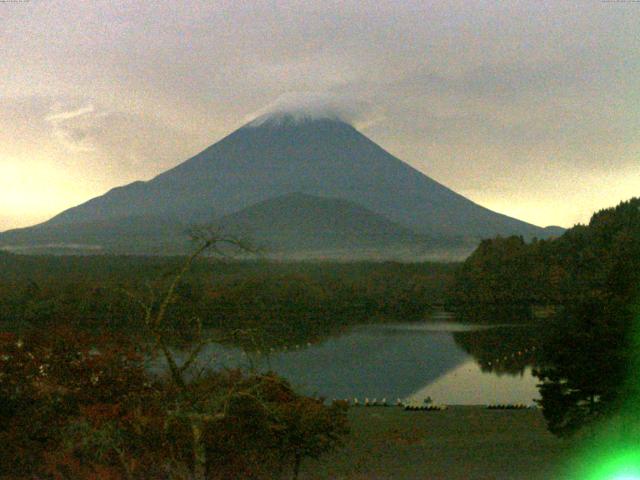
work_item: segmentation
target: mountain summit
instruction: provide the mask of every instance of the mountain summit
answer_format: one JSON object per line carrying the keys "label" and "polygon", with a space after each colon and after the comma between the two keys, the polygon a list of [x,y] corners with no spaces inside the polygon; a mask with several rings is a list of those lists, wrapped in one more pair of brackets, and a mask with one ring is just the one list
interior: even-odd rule
{"label": "mountain summit", "polygon": [[[393,224],[403,242],[414,242],[416,238],[429,239],[438,243],[472,241],[497,235],[522,235],[528,238],[549,236],[549,231],[492,211],[478,205],[428,177],[392,155],[338,117],[280,113],[266,115],[247,124],[190,159],[146,182],[137,182],[117,188],[57,215],[48,221],[36,226],[0,234],[0,246],[34,246],[48,244],[87,244],[127,251],[140,249],[140,242],[166,246],[178,233],[166,234],[172,223],[178,230],[190,223],[224,221],[232,225],[234,215],[243,215],[242,225],[251,230],[251,207],[279,198],[268,208],[257,208],[263,217],[254,220],[265,225],[265,211],[279,216],[284,212],[301,218],[291,218],[290,222],[309,225],[314,210],[309,203],[317,202],[325,217],[328,199],[339,200],[334,223],[324,219],[327,230],[348,228],[350,216],[360,213],[356,223],[368,218],[367,238],[373,238],[371,228],[384,225],[386,238],[393,237],[390,229]],[[345,238],[343,249],[359,246],[352,234],[333,232],[331,238]],[[287,208],[286,201],[302,203],[304,208]],[[260,227],[264,240],[269,245],[270,233]],[[289,241],[286,246],[272,245],[276,250],[292,248]]]}

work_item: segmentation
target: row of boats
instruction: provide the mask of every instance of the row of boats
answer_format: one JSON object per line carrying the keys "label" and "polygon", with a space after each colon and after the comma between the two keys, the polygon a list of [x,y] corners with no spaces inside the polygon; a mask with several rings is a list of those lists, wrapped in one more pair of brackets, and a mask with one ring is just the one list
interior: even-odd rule
{"label": "row of boats", "polygon": [[[394,404],[389,403],[386,398],[379,400],[375,398],[371,400],[366,397],[362,403],[357,397],[352,400],[348,399],[341,400],[349,406],[358,407],[362,406],[367,407],[388,407],[394,405],[408,411],[443,411],[447,409],[447,405],[441,404],[434,404],[429,396],[421,402],[415,401],[410,401],[406,402],[398,398]],[[486,409],[493,410],[519,410],[537,408],[537,405],[529,405],[518,403],[509,403],[505,404],[490,404],[485,406]]]}

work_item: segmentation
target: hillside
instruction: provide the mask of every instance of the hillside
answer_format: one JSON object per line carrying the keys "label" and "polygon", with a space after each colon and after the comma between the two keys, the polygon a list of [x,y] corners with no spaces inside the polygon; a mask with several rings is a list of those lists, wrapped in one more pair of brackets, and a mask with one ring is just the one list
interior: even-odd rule
{"label": "hillside", "polygon": [[257,239],[262,239],[268,248],[277,251],[295,251],[342,248],[362,248],[373,247],[386,248],[405,245],[429,245],[428,237],[418,235],[410,230],[352,202],[339,199],[318,197],[299,193],[294,193],[261,202],[224,217],[219,222],[229,230],[248,234]]}
{"label": "hillside", "polygon": [[[0,246],[35,246],[54,243],[88,243],[92,249],[105,249],[114,244],[133,249],[140,244],[139,235],[154,246],[172,244],[183,229],[170,227],[219,220],[253,206],[264,214],[263,202],[296,193],[351,202],[351,211],[355,217],[377,215],[386,218],[368,224],[382,229],[378,232],[363,232],[361,224],[350,231],[365,233],[364,243],[376,239],[387,239],[391,221],[399,233],[391,235],[408,239],[412,234],[458,244],[460,237],[472,241],[495,235],[517,235],[545,238],[556,233],[491,211],[474,203],[435,181],[393,156],[345,122],[333,119],[296,119],[284,116],[276,121],[269,120],[244,126],[192,158],[146,182],[137,182],[117,188],[57,215],[48,221],[34,227],[0,234]],[[350,248],[349,234],[345,233],[346,221],[339,219],[336,211],[336,218],[322,220],[328,228],[337,227],[335,233],[325,229],[321,237],[329,242],[323,248]],[[299,223],[309,225],[308,219],[300,218]],[[288,209],[294,215],[296,206]]]}

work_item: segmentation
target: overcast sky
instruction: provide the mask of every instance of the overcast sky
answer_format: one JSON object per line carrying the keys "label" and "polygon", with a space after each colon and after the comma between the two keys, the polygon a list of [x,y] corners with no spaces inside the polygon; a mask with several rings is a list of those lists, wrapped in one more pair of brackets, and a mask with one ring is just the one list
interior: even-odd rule
{"label": "overcast sky", "polygon": [[355,126],[390,152],[431,177],[486,207],[541,225],[587,222],[591,212],[640,194],[640,2],[595,0],[461,1],[368,0],[354,1],[207,1],[29,0],[0,2],[0,230],[29,225],[122,184],[151,177],[193,155],[234,130],[280,97],[297,98],[309,92],[355,106]]}

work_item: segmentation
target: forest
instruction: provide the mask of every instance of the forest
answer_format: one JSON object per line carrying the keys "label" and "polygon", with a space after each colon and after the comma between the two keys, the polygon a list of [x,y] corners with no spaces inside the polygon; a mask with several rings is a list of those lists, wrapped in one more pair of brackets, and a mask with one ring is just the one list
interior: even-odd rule
{"label": "forest", "polygon": [[[175,479],[296,478],[304,458],[315,458],[338,447],[348,432],[345,403],[301,396],[284,379],[271,372],[224,370],[203,372],[194,369],[198,353],[208,342],[229,343],[247,351],[286,348],[287,343],[319,342],[357,323],[424,317],[434,303],[442,303],[445,284],[456,266],[440,264],[353,263],[282,263],[262,261],[236,261],[196,255],[206,250],[206,243],[191,257],[34,257],[0,253],[0,442],[11,447],[0,452],[0,478],[95,479],[129,479],[160,478]],[[164,359],[167,374],[154,374],[146,367],[149,357]],[[185,358],[177,359],[176,349],[187,352]]]}
{"label": "forest", "polygon": [[[570,436],[601,420],[621,415],[640,398],[634,377],[637,366],[638,336],[638,302],[640,298],[640,199],[636,198],[595,213],[588,224],[575,226],[556,239],[526,242],[520,237],[497,238],[483,241],[455,273],[447,293],[447,304],[467,321],[500,322],[504,311],[524,324],[536,323],[544,333],[543,338],[538,338],[542,350],[535,357],[536,373],[540,381],[541,404],[550,431],[561,436]],[[536,308],[547,312],[542,319],[535,315]]]}
{"label": "forest", "polygon": [[[445,287],[455,268],[455,264],[419,263],[414,264],[363,262],[347,263],[325,262],[279,262],[256,260],[237,261],[204,256],[195,260],[187,275],[181,277],[167,310],[167,325],[173,327],[176,337],[190,333],[185,323],[217,331],[225,341],[238,343],[247,349],[258,348],[260,343],[273,347],[283,346],[283,341],[314,342],[356,323],[422,318],[434,304],[442,304]],[[157,303],[184,262],[184,258],[109,256],[80,257],[26,256],[0,253],[0,323],[7,331],[63,325],[95,332],[108,331],[138,332],[142,316],[140,302]],[[251,339],[243,339],[241,332],[251,333]]]}

